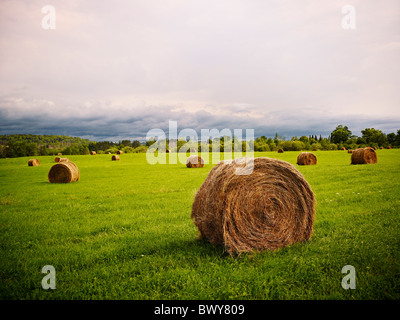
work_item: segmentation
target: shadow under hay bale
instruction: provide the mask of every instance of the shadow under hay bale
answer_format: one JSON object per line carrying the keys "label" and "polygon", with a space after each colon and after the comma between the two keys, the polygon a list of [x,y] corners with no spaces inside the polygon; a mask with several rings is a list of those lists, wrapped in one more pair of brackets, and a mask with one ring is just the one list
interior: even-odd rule
{"label": "shadow under hay bale", "polygon": [[40,163],[38,159],[30,159],[28,162],[28,166],[40,166]]}
{"label": "shadow under hay bale", "polygon": [[48,174],[48,179],[50,183],[68,183],[78,181],[80,177],[79,169],[78,168],[74,163],[70,162],[63,162],[53,165]]}
{"label": "shadow under hay bale", "polygon": [[299,154],[297,158],[297,164],[300,165],[316,165],[317,163],[317,158],[315,155],[315,154],[308,152],[303,152]]}
{"label": "shadow under hay bale", "polygon": [[[292,165],[284,161],[268,158],[256,158],[252,159],[240,158],[233,160],[221,161],[210,172],[208,176],[196,194],[192,207],[191,218],[198,229],[202,238],[215,245],[224,245],[226,251],[230,254],[245,252],[267,250],[275,250],[297,242],[301,242],[310,239],[312,234],[315,212],[315,196],[309,184],[298,170]],[[239,175],[235,173],[237,169],[242,168],[254,160],[254,169],[249,175]]]}
{"label": "shadow under hay bale", "polygon": [[200,156],[194,155],[192,155],[188,157],[186,163],[186,167],[191,168],[199,168],[204,167],[204,161]]}
{"label": "shadow under hay bale", "polygon": [[120,160],[119,156],[115,155],[113,155],[111,160],[113,161],[117,161]]}
{"label": "shadow under hay bale", "polygon": [[377,155],[374,149],[370,147],[365,147],[367,148],[362,148],[354,150],[353,150],[351,158],[351,164],[372,164],[377,163]]}

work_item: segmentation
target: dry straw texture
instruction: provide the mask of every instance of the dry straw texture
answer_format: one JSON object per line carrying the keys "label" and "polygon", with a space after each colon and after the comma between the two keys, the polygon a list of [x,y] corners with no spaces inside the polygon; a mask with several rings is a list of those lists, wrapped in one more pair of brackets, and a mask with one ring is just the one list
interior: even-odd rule
{"label": "dry straw texture", "polygon": [[351,157],[351,164],[372,164],[377,163],[377,155],[374,149],[370,147],[365,147],[367,148],[362,148],[354,150],[353,151]]}
{"label": "dry straw texture", "polygon": [[74,163],[70,162],[60,162],[60,163],[53,165],[48,174],[48,179],[50,183],[68,183],[76,181],[78,181],[80,177],[79,170],[77,166]]}
{"label": "dry straw texture", "polygon": [[189,168],[199,168],[204,167],[204,161],[200,156],[194,155],[192,155],[187,158],[186,165]]}
{"label": "dry straw texture", "polygon": [[30,159],[28,162],[28,166],[40,166],[40,163],[38,159]]}
{"label": "dry straw texture", "polygon": [[297,158],[297,164],[300,165],[316,165],[317,163],[317,158],[314,153],[308,152],[303,152],[299,154]]}
{"label": "dry straw texture", "polygon": [[120,160],[119,156],[115,155],[112,156],[112,161],[115,161]]}
{"label": "dry straw texture", "polygon": [[213,168],[197,193],[193,202],[191,216],[194,223],[200,231],[200,236],[215,245],[224,245],[226,251],[231,254],[254,251],[273,250],[298,242],[309,240],[312,234],[315,211],[315,198],[310,186],[300,172],[292,165],[284,161],[268,158],[254,158],[254,169],[249,175],[236,175],[236,169],[242,168],[253,159],[240,158],[232,161],[222,161]]}

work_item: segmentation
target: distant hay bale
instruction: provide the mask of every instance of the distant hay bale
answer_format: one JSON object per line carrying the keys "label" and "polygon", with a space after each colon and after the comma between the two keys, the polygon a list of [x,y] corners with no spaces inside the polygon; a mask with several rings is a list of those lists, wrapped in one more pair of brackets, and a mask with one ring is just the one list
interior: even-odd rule
{"label": "distant hay bale", "polygon": [[170,150],[168,149],[166,149],[166,153],[170,153]]}
{"label": "distant hay bale", "polygon": [[189,168],[199,168],[204,167],[204,161],[200,156],[196,155],[192,155],[187,158],[186,165]]}
{"label": "distant hay bale", "polygon": [[68,162],[69,160],[69,158],[65,158],[57,157],[53,160],[56,162]]}
{"label": "distant hay bale", "polygon": [[55,157],[54,161],[57,162],[68,162],[69,160],[69,158],[67,158]]}
{"label": "distant hay bale", "polygon": [[390,146],[388,146],[387,149],[392,149],[392,147]]}
{"label": "distant hay bale", "polygon": [[62,154],[63,153],[58,153],[58,156],[61,156]]}
{"label": "distant hay bale", "polygon": [[381,145],[380,149],[384,149],[383,145],[382,147]]}
{"label": "distant hay bale", "polygon": [[354,150],[353,150],[351,158],[351,164],[370,164],[377,163],[377,155],[374,149],[370,147],[365,147],[367,148],[362,148]]}
{"label": "distant hay bale", "polygon": [[123,151],[119,150],[118,149],[117,154],[123,154]]}
{"label": "distant hay bale", "polygon": [[[290,163],[280,160],[265,157],[251,159],[241,158],[223,161],[214,166],[196,194],[192,207],[191,218],[198,229],[202,238],[215,245],[224,245],[226,251],[231,254],[244,252],[268,250],[275,250],[297,242],[301,242],[310,239],[312,234],[315,212],[315,196],[309,184],[298,170]],[[254,159],[254,169],[249,175],[239,175],[235,173],[236,169],[242,168]]]}
{"label": "distant hay bale", "polygon": [[119,156],[115,155],[112,156],[112,161],[116,161],[120,160]]}
{"label": "distant hay bale", "polygon": [[111,154],[111,152],[108,152],[108,154]]}
{"label": "distant hay bale", "polygon": [[282,149],[278,149],[278,153],[284,153],[284,150]]}
{"label": "distant hay bale", "polygon": [[339,150],[341,150],[345,151],[346,149],[347,148],[343,147]]}
{"label": "distant hay bale", "polygon": [[317,158],[314,153],[308,152],[303,152],[299,154],[297,158],[297,164],[300,165],[316,165],[317,163]]}
{"label": "distant hay bale", "polygon": [[53,165],[48,174],[48,179],[50,183],[68,183],[78,181],[80,177],[79,169],[78,168],[74,163],[70,162],[60,162],[60,163]]}
{"label": "distant hay bale", "polygon": [[351,153],[354,151],[352,149],[348,149],[348,153],[352,154]]}
{"label": "distant hay bale", "polygon": [[38,159],[30,159],[28,162],[28,166],[40,166],[40,163]]}
{"label": "distant hay bale", "polygon": [[96,155],[96,152],[95,151],[91,151],[90,154],[91,155]]}

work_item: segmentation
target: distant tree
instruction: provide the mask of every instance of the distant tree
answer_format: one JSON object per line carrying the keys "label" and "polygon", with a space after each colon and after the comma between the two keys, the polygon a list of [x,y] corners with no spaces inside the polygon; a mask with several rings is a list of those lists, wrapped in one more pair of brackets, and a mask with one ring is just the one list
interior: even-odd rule
{"label": "distant tree", "polygon": [[350,137],[352,133],[351,132],[348,128],[347,126],[339,125],[338,125],[335,130],[331,133],[331,142],[338,144],[346,142]]}
{"label": "distant tree", "polygon": [[394,146],[396,145],[396,134],[394,133],[391,133],[387,134],[387,141],[389,145]]}
{"label": "distant tree", "polygon": [[123,140],[120,142],[120,146],[123,147],[123,146],[128,147],[132,147],[132,142],[129,140]]}
{"label": "distant tree", "polygon": [[137,147],[141,146],[141,145],[140,141],[136,140],[132,141],[132,146],[133,148],[137,148]]}
{"label": "distant tree", "polygon": [[379,130],[372,128],[367,128],[361,131],[363,137],[368,145],[375,144],[379,145],[377,146],[382,146],[387,145],[388,141],[386,135],[380,130]]}
{"label": "distant tree", "polygon": [[399,146],[400,146],[400,128],[398,131],[397,129],[396,140],[396,145]]}

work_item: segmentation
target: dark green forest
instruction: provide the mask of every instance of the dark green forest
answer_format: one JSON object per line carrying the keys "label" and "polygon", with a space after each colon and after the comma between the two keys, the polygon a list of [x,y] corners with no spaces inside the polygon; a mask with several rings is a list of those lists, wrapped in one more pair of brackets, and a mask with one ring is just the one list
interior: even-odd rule
{"label": "dark green forest", "polygon": [[[371,128],[367,128],[361,131],[362,135],[360,136],[353,135],[350,129],[347,126],[339,125],[331,132],[330,137],[324,138],[320,135],[312,135],[299,137],[295,136],[288,140],[280,136],[277,132],[274,137],[261,136],[250,142],[240,142],[234,137],[221,137],[218,142],[220,151],[223,151],[227,144],[231,144],[232,149],[237,150],[236,146],[239,142],[244,152],[252,144],[255,152],[264,151],[276,151],[281,148],[285,151],[315,150],[326,150],[353,149],[369,146],[379,148],[396,148],[400,147],[400,129],[395,133],[384,134],[381,130]],[[116,153],[119,149],[125,153],[131,153],[146,152],[149,146],[156,142],[153,138],[147,141],[129,140],[124,140],[116,142],[108,141],[93,141],[76,137],[58,135],[10,134],[12,135],[0,135],[0,158],[8,158],[28,156],[35,156],[56,155],[61,152],[64,155],[84,155],[94,151],[99,154],[106,153]],[[178,152],[181,151],[181,147],[187,144],[188,141],[180,137],[174,146],[169,146],[169,140],[165,141],[166,147]],[[200,151],[202,142],[194,142],[194,146]],[[211,152],[214,141],[209,140],[208,144]]]}

